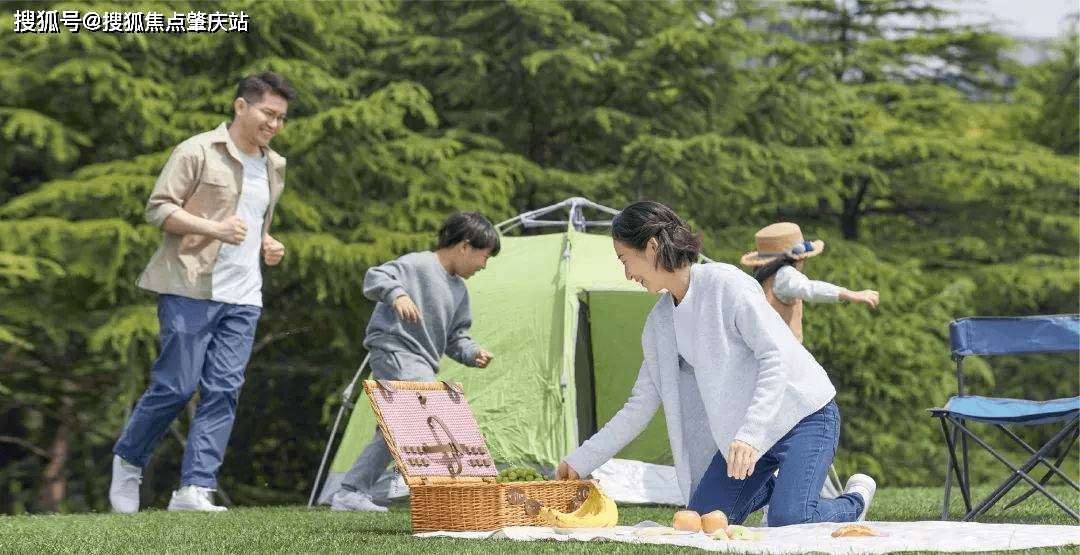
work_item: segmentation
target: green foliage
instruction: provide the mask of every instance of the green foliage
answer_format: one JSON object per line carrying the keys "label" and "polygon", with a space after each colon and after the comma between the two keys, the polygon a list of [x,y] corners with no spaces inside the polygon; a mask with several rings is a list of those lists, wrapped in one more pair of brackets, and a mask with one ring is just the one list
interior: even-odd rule
{"label": "green foliage", "polygon": [[1080,152],[1080,44],[1075,40],[1080,30],[1080,13],[1073,12],[1068,32],[1056,40],[1049,59],[1025,72],[1025,78],[1036,98],[1024,99],[1041,108],[1032,114],[1033,121],[1018,121],[1017,125],[1031,138],[1060,155],[1070,156]]}

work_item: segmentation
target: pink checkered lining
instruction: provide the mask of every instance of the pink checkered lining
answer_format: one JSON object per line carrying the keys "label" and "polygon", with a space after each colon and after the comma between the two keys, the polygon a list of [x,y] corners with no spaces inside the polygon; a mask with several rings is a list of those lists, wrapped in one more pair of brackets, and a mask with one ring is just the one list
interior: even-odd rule
{"label": "pink checkered lining", "polygon": [[[471,409],[463,395],[444,389],[407,390],[398,386],[392,393],[375,386],[370,399],[393,441],[391,448],[406,476],[450,476],[495,477],[498,473]],[[455,440],[461,448],[459,456],[449,452],[412,452],[414,448],[431,447],[449,444]],[[449,428],[452,440],[438,422],[428,422],[429,416],[435,416]],[[422,395],[425,403],[419,402]]]}

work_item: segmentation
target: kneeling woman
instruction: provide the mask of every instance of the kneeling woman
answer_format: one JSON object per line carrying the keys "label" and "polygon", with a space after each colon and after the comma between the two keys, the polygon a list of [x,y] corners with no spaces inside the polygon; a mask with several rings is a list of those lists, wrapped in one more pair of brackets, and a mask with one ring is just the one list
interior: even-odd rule
{"label": "kneeling woman", "polygon": [[702,243],[682,219],[664,204],[644,200],[627,207],[612,220],[614,248],[627,276],[652,292],[667,291],[652,309],[642,335],[644,360],[629,400],[600,430],[559,464],[558,477],[574,479],[590,473],[639,435],[662,403],[679,487],[688,507],[701,513],[723,510],[732,523],[742,523],[751,512],[769,504],[769,526],[814,522],[849,522],[863,519],[877,487],[871,477],[858,473],[849,479],[843,495],[831,500],[819,496],[839,441],[840,417],[834,398],[835,390],[826,373],[768,303],[757,281],[731,264],[696,264]]}

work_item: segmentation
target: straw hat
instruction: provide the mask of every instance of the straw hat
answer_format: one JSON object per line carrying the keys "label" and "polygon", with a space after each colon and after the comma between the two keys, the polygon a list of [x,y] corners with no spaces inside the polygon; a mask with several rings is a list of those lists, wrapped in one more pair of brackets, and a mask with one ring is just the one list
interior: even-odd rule
{"label": "straw hat", "polygon": [[758,231],[755,236],[757,250],[746,254],[741,259],[741,264],[748,266],[758,266],[766,264],[780,256],[786,255],[795,260],[801,260],[821,253],[824,248],[824,241],[805,241],[800,228],[797,224],[788,222],[781,222],[772,224]]}

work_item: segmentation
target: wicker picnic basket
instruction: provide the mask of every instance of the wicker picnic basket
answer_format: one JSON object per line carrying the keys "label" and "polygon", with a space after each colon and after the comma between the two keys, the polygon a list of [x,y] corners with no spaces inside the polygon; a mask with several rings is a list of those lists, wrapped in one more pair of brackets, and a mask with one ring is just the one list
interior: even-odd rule
{"label": "wicker picnic basket", "polygon": [[500,483],[495,481],[498,471],[459,383],[445,382],[385,381],[365,380],[364,386],[381,429],[398,468],[410,489],[411,517],[414,532],[443,530],[464,531],[494,530],[507,526],[543,526],[538,517],[526,514],[524,499],[534,500],[544,506],[570,512],[575,494],[590,482],[568,480]]}

